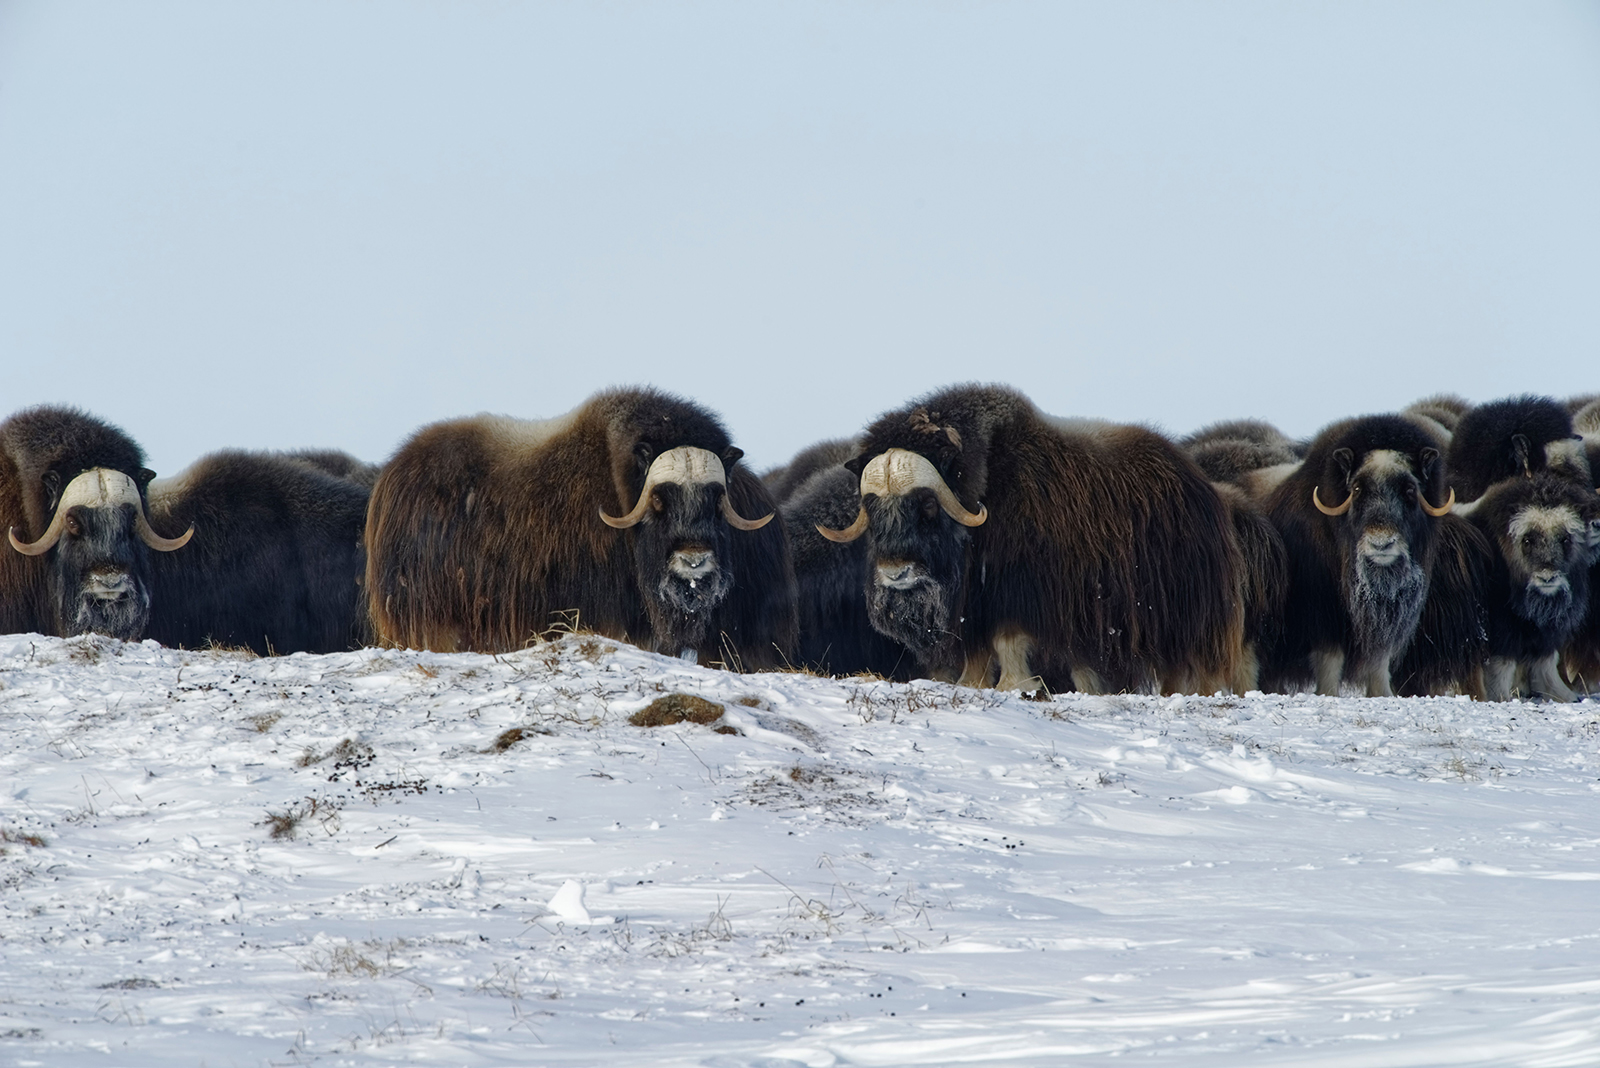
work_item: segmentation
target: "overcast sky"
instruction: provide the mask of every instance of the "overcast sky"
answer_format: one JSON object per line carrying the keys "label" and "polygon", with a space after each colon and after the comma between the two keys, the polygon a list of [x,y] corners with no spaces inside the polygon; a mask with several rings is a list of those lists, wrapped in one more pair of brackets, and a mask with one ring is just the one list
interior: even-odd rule
{"label": "overcast sky", "polygon": [[0,3],[0,415],[35,402],[73,402],[124,426],[167,474],[213,448],[335,446],[378,461],[422,423],[488,409],[533,418],[561,413],[605,385],[653,382],[717,409],[758,469],[942,384],[975,379],[1011,382],[1048,412],[1154,423],[1177,434],[1222,417],[1263,416],[1300,435],[1342,415],[1390,409],[1442,388],[1479,400],[1525,391],[1600,391],[1600,5],[1593,3],[551,3]]}

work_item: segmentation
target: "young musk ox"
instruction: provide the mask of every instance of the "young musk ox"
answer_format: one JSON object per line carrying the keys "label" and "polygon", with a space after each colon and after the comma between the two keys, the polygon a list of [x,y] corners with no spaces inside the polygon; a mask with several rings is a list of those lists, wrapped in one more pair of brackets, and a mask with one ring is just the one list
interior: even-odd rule
{"label": "young musk ox", "polygon": [[144,468],[143,451],[121,430],[73,408],[39,407],[25,410],[0,423],[0,526],[7,527],[9,547],[0,546],[0,630],[67,636],[95,632],[126,640],[140,640],[149,621],[152,598],[149,549],[164,555],[184,547],[193,531],[169,539],[158,534],[147,517],[146,487],[154,473]]}
{"label": "young musk ox", "polygon": [[182,552],[151,560],[152,605],[146,635],[170,646],[194,648],[210,644],[250,648],[261,655],[334,652],[359,647],[366,635],[364,600],[359,589],[364,567],[363,535],[369,491],[357,478],[337,476],[329,470],[359,473],[364,465],[341,453],[323,451],[312,454],[221,451],[202,458],[180,474],[150,482],[148,496],[151,518],[168,529],[194,528],[194,542]]}
{"label": "young musk ox", "polygon": [[1342,680],[1361,682],[1369,695],[1391,695],[1390,667],[1413,638],[1427,595],[1436,542],[1436,519],[1451,509],[1453,496],[1436,507],[1428,502],[1443,498],[1444,476],[1437,439],[1405,416],[1390,415],[1344,420],[1325,429],[1314,440],[1304,461],[1265,497],[1264,508],[1283,537],[1289,556],[1290,578],[1281,640],[1264,664],[1264,677],[1275,687],[1290,688],[1312,678],[1319,694],[1337,695]]}
{"label": "young musk ox", "polygon": [[1107,691],[1193,688],[1207,693],[1235,685],[1242,661],[1242,562],[1228,508],[1195,465],[1168,440],[1144,428],[1049,418],[1018,393],[1002,387],[960,386],[940,391],[881,417],[864,431],[860,453],[845,466],[860,477],[857,516],[845,529],[821,529],[833,541],[866,538],[865,594],[873,627],[913,651],[925,671],[975,686],[991,686],[997,661],[1000,688]]}
{"label": "young musk ox", "polygon": [[791,547],[797,584],[799,633],[797,663],[811,670],[836,675],[871,673],[903,681],[911,676],[917,660],[904,646],[875,630],[869,618],[865,587],[868,563],[864,538],[841,544],[826,537],[818,529],[847,526],[861,507],[857,475],[842,465],[858,452],[852,442],[828,442],[804,450],[784,471],[806,470],[809,474],[777,502]]}
{"label": "young musk ox", "polygon": [[854,442],[842,439],[833,439],[820,442],[803,449],[788,463],[765,472],[760,478],[776,504],[780,506],[816,473],[841,465],[856,455],[858,450]]}
{"label": "young musk ox", "polygon": [[741,455],[716,417],[695,404],[649,389],[621,389],[598,394],[565,416],[539,423],[484,415],[430,425],[415,433],[386,465],[374,489],[366,527],[367,579],[371,616],[379,639],[385,643],[438,650],[514,651],[561,622],[672,654],[716,659],[738,669],[781,665],[792,652],[796,625],[793,572],[782,524],[771,524],[773,502],[757,477],[736,464]]}
{"label": "young musk ox", "polygon": [[1582,439],[1574,432],[1573,421],[1563,404],[1547,397],[1525,395],[1480,405],[1463,414],[1448,447],[1449,483],[1463,503],[1475,502],[1491,485],[1506,479],[1547,469],[1592,486],[1591,474]]}
{"label": "young musk ox", "polygon": [[1575,697],[1557,670],[1559,654],[1579,633],[1589,608],[1589,570],[1593,559],[1588,536],[1590,520],[1600,515],[1600,501],[1589,488],[1549,472],[1513,478],[1491,485],[1469,517],[1498,550],[1486,601],[1489,611],[1489,657],[1484,684],[1490,700],[1510,700],[1519,668],[1526,672],[1530,690],[1566,703]]}

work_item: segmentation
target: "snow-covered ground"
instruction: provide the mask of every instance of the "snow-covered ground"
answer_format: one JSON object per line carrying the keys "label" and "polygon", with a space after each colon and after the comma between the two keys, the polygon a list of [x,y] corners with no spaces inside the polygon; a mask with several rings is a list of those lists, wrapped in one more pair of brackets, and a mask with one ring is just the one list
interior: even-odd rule
{"label": "snow-covered ground", "polygon": [[[0,654],[0,1063],[20,1065],[778,1065],[1097,1064],[1116,1058],[1189,1065],[1600,1065],[1600,707],[1474,703],[1451,699],[1062,697],[1042,702],[939,685],[720,673],[579,635],[504,657],[376,651],[269,659],[86,639],[3,636]],[[718,725],[632,726],[628,715],[675,691],[727,706]]]}

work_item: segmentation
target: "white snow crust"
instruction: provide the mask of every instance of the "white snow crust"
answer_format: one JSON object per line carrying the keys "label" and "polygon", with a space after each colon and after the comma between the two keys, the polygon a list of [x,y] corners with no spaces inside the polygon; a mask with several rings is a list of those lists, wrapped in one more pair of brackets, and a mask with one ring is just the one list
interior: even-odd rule
{"label": "white snow crust", "polygon": [[[723,673],[578,635],[499,657],[378,650],[272,659],[109,641],[6,635],[0,647],[0,1062],[11,1065],[702,1065],[712,1067],[1161,1064],[1600,1066],[1600,707],[1298,696],[1023,698],[938,684]],[[632,727],[627,716],[670,691],[725,704],[724,726]]]}

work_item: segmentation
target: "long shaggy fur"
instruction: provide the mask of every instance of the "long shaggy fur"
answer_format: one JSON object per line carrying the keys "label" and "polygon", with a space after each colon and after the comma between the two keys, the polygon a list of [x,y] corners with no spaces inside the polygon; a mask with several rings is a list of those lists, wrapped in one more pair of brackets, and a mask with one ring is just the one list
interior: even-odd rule
{"label": "long shaggy fur", "polygon": [[1488,654],[1488,590],[1495,563],[1494,550],[1488,539],[1467,519],[1453,514],[1437,519],[1437,547],[1429,579],[1427,596],[1415,634],[1392,673],[1395,692],[1406,697],[1460,693],[1483,699],[1483,670]]}
{"label": "long shaggy fur", "polygon": [[176,552],[151,554],[152,605],[148,636],[166,645],[193,648],[210,644],[250,648],[263,655],[299,652],[326,653],[358,647],[366,636],[364,599],[360,589],[365,557],[362,541],[369,491],[358,481],[328,473],[324,465],[308,463],[298,454],[223,451],[208,455],[174,478],[154,481],[149,492],[151,522],[167,530],[196,529],[191,543]]}
{"label": "long shaggy fur", "polygon": [[[1094,679],[1095,688],[1121,690],[1180,685],[1212,690],[1228,687],[1236,676],[1243,645],[1242,562],[1229,509],[1193,463],[1171,441],[1140,427],[1059,420],[1040,414],[1024,396],[1004,387],[960,386],[940,391],[879,418],[865,432],[854,470],[890,447],[918,452],[932,461],[967,509],[988,506],[987,523],[962,529],[942,515],[931,518],[943,533],[919,535],[930,554],[954,545],[962,555],[943,622],[950,639],[923,653],[930,669],[952,669],[1005,642],[1031,641],[1030,668],[1053,690]],[[869,499],[873,556],[879,561],[915,542],[913,510],[926,507],[911,495],[894,515]]]}
{"label": "long shaggy fur", "polygon": [[[705,527],[707,540],[720,541],[719,568],[732,576],[730,592],[700,619],[686,619],[660,596],[665,556],[647,559],[678,519],[676,507],[650,513],[639,525],[620,531],[604,525],[597,512],[624,515],[635,505],[652,459],[671,448],[689,445],[716,453],[727,467],[728,496],[741,515],[755,519],[774,510],[770,496],[755,475],[735,463],[739,455],[718,419],[694,404],[652,390],[628,389],[600,393],[569,414],[543,425],[485,416],[434,424],[415,433],[387,464],[374,489],[366,529],[368,592],[376,635],[386,643],[439,650],[513,651],[560,622],[675,654],[677,635],[692,632],[701,658],[751,668],[780,664],[792,651],[796,627],[792,569],[782,524],[775,521],[754,532]],[[667,486],[661,497],[682,502],[676,486]]]}
{"label": "long shaggy fur", "polygon": [[855,442],[844,439],[833,439],[817,443],[802,450],[788,463],[764,473],[761,478],[771,496],[780,506],[817,473],[839,467],[858,453]]}

